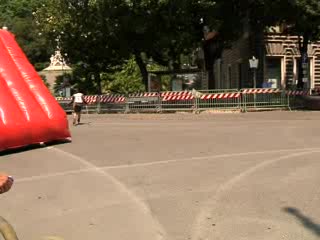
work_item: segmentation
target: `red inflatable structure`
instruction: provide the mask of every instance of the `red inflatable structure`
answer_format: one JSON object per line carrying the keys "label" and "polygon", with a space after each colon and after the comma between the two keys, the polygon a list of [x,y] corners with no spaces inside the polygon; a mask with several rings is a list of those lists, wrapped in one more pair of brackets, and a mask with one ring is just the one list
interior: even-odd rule
{"label": "red inflatable structure", "polygon": [[33,144],[44,143],[59,140],[71,140],[66,113],[60,106],[44,84],[42,80],[17,43],[13,34],[5,30],[0,30],[0,151],[26,146]]}

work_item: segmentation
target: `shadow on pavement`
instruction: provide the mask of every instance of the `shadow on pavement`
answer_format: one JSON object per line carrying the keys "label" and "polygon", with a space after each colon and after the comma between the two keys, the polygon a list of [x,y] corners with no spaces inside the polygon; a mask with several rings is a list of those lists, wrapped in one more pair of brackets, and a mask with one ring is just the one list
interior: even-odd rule
{"label": "shadow on pavement", "polygon": [[37,149],[40,149],[44,147],[47,147],[55,145],[59,145],[68,143],[72,142],[69,140],[61,140],[57,141],[52,141],[45,144],[44,146],[39,144],[28,145],[28,146],[18,148],[14,149],[10,149],[0,152],[0,156],[4,156],[14,154],[20,153]]}
{"label": "shadow on pavement", "polygon": [[91,125],[91,122],[80,122],[82,123],[78,123],[77,125]]}
{"label": "shadow on pavement", "polygon": [[287,207],[282,210],[289,214],[290,214],[297,218],[303,225],[303,226],[311,231],[318,236],[320,236],[320,224],[317,223],[312,219],[306,216],[297,209],[292,207]]}

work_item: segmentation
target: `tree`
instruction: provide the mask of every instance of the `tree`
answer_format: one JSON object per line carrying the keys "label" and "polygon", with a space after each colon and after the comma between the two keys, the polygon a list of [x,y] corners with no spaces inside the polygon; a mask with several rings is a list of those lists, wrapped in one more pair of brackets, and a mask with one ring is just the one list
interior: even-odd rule
{"label": "tree", "polygon": [[215,88],[214,69],[215,60],[221,57],[222,53],[224,49],[230,47],[232,42],[238,39],[243,30],[243,26],[246,15],[246,11],[241,10],[243,6],[240,0],[217,0],[213,3],[209,0],[207,4],[212,5],[211,8],[204,6],[206,10],[207,9],[211,9],[207,12],[204,10],[202,22],[202,26],[205,37],[203,41],[203,47],[205,58],[205,67],[208,72],[209,88],[214,89]]}
{"label": "tree", "polygon": [[107,5],[109,11],[104,12],[106,9],[102,8],[104,1],[74,0],[52,0],[40,8],[35,14],[41,30],[48,38],[57,40],[51,43],[52,45],[56,44],[72,63],[82,64],[84,71],[84,76],[88,81],[93,80],[96,84],[98,95],[102,92],[100,73],[105,71],[114,66],[122,63],[124,59],[121,56],[121,49],[115,49],[117,39],[116,26],[113,20],[110,16],[115,5]]}
{"label": "tree", "polygon": [[108,73],[103,73],[102,75],[102,79],[105,79],[105,90],[120,94],[127,94],[136,92],[140,92],[144,91],[144,87],[141,76],[141,73],[134,58],[132,58],[126,62],[122,67],[121,71],[117,70],[112,74]]}
{"label": "tree", "polygon": [[167,0],[157,1],[145,0],[141,1],[135,0],[131,0],[124,6],[126,14],[122,14],[117,16],[119,24],[121,28],[121,45],[126,47],[130,53],[134,55],[137,62],[140,68],[144,83],[147,87],[148,74],[146,66],[150,58],[157,63],[167,67],[172,70],[179,70],[181,67],[181,63],[183,56],[187,56],[191,54],[195,48],[199,47],[203,36],[201,19],[205,18],[208,25],[212,26],[216,26],[218,22],[213,16],[216,6],[215,1],[206,0],[202,1],[192,0]]}
{"label": "tree", "polygon": [[3,26],[7,26],[12,33],[15,34],[17,41],[27,56],[31,63],[35,66],[37,70],[43,70],[37,66],[42,67],[44,63],[49,61],[50,53],[51,49],[46,45],[46,39],[37,32],[35,27],[35,23],[33,20],[33,12],[45,1],[35,0],[4,0],[0,2],[0,22]]}
{"label": "tree", "polygon": [[78,1],[54,0],[39,11],[37,15],[41,22],[43,31],[53,38],[60,37],[64,51],[68,52],[68,56],[72,61],[81,60],[97,71],[102,71],[122,63],[124,59],[129,59],[133,55],[139,67],[144,84],[147,89],[148,77],[147,64],[151,57],[155,62],[173,69],[179,69],[181,65],[181,56],[190,54],[194,48],[201,43],[202,35],[202,27],[200,21],[201,17],[206,17],[212,26],[211,10],[216,6],[213,1],[179,0],[164,0],[160,1],[148,0],[124,0],[118,1],[114,0]]}

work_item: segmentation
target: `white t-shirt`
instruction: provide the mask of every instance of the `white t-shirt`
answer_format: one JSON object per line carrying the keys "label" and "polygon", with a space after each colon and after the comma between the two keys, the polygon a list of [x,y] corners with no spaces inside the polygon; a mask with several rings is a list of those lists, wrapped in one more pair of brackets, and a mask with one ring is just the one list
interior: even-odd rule
{"label": "white t-shirt", "polygon": [[83,98],[82,100],[83,94],[81,93],[77,93],[73,95],[74,97],[74,102],[77,103],[83,103]]}

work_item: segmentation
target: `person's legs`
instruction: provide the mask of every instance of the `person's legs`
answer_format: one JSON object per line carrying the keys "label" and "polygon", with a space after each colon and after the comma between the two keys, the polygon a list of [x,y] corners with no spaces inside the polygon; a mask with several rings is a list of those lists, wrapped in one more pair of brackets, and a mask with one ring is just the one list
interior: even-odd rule
{"label": "person's legs", "polygon": [[78,125],[80,123],[81,113],[82,112],[78,112],[78,119],[77,117],[78,121]]}
{"label": "person's legs", "polygon": [[77,114],[78,113],[74,111],[73,114],[73,125],[76,125]]}
{"label": "person's legs", "polygon": [[76,125],[76,123],[78,123],[79,125],[80,121],[82,106],[80,105],[75,105],[74,109],[74,113],[73,124]]}
{"label": "person's legs", "polygon": [[76,114],[77,108],[76,109],[76,105],[77,104],[73,103],[73,110],[72,114],[73,118],[73,125],[77,124],[76,123],[76,116],[77,118]]}

